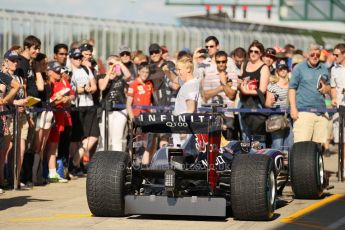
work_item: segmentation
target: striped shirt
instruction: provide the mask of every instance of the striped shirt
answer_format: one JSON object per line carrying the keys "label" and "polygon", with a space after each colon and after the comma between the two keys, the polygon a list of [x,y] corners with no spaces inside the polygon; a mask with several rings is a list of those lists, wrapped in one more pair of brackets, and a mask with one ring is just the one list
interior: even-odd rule
{"label": "striped shirt", "polygon": [[279,96],[277,100],[273,105],[273,107],[287,108],[288,107],[287,103],[288,93],[288,88],[283,88],[276,84],[269,83],[267,90],[272,93]]}

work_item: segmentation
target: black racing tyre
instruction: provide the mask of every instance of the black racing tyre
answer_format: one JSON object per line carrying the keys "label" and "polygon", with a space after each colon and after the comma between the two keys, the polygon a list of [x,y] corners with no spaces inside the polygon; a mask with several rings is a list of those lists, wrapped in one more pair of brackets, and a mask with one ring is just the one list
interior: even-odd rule
{"label": "black racing tyre", "polygon": [[298,142],[294,144],[290,153],[289,154],[289,165],[292,189],[294,193],[296,198],[305,199],[313,199],[322,197],[324,186],[324,171],[323,160],[322,156],[321,149],[315,142],[309,141],[304,142]]}
{"label": "black racing tyre", "polygon": [[92,158],[89,165],[86,184],[87,201],[90,210],[93,215],[103,217],[107,217],[124,216],[124,199],[126,174],[129,157],[127,153],[114,151],[102,151],[96,153]]}
{"label": "black racing tyre", "polygon": [[234,157],[231,169],[231,204],[234,218],[241,220],[268,220],[272,219],[275,210],[276,186],[276,177],[274,170],[273,160],[268,155],[255,155],[239,154]]}

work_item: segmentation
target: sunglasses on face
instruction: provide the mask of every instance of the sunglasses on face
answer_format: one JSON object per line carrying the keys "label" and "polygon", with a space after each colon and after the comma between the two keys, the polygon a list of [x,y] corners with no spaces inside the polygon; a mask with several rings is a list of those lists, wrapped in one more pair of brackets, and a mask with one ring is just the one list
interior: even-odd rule
{"label": "sunglasses on face", "polygon": [[227,60],[216,60],[216,64],[226,64],[227,62]]}
{"label": "sunglasses on face", "polygon": [[320,54],[318,53],[312,53],[311,52],[310,57],[314,58],[315,57],[319,58],[320,56]]}
{"label": "sunglasses on face", "polygon": [[120,53],[121,58],[123,56],[130,56],[130,52],[124,52]]}
{"label": "sunglasses on face", "polygon": [[152,51],[148,52],[151,54],[149,55],[158,54],[161,52],[158,50],[154,50],[156,51]]}
{"label": "sunglasses on face", "polygon": [[107,64],[110,66],[114,65],[114,63],[110,62]]}
{"label": "sunglasses on face", "polygon": [[258,50],[249,50],[249,53],[253,53],[258,54],[261,52]]}
{"label": "sunglasses on face", "polygon": [[82,61],[82,57],[74,57],[76,58],[71,58],[74,60]]}
{"label": "sunglasses on face", "polygon": [[340,54],[339,52],[339,54],[333,53],[333,57],[334,56],[338,58]]}
{"label": "sunglasses on face", "polygon": [[207,44],[205,47],[207,49],[216,47],[213,45],[207,46]]}

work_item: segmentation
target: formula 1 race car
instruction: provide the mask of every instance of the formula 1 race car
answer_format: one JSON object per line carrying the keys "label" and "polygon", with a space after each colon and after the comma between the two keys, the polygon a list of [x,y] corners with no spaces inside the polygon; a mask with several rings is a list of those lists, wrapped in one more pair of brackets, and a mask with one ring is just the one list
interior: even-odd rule
{"label": "formula 1 race car", "polygon": [[144,167],[136,161],[140,145],[134,136],[131,139],[131,154],[123,152],[109,151],[96,152],[89,165],[86,188],[88,205],[93,215],[98,216],[122,216],[134,214],[185,215],[212,216],[227,216],[227,207],[231,208],[234,218],[241,220],[271,220],[275,210],[277,194],[281,193],[286,183],[290,178],[292,188],[296,198],[311,199],[320,197],[327,185],[325,178],[321,149],[315,142],[302,142],[294,144],[289,154],[273,149],[261,148],[258,141],[243,142],[239,141],[232,141],[221,147],[221,130],[222,120],[220,115],[214,112],[203,114],[187,114],[176,116],[164,114],[141,114],[135,122],[136,127],[140,128],[142,133],[163,133],[186,134],[189,139],[182,147],[172,147],[168,146],[160,149],[154,155],[150,165]]}

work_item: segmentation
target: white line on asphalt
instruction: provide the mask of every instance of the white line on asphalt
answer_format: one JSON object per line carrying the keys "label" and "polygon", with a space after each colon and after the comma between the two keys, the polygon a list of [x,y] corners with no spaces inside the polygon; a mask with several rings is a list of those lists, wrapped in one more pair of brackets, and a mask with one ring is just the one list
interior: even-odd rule
{"label": "white line on asphalt", "polygon": [[327,228],[329,228],[336,229],[344,224],[345,224],[345,216],[343,217],[330,225],[327,226]]}

